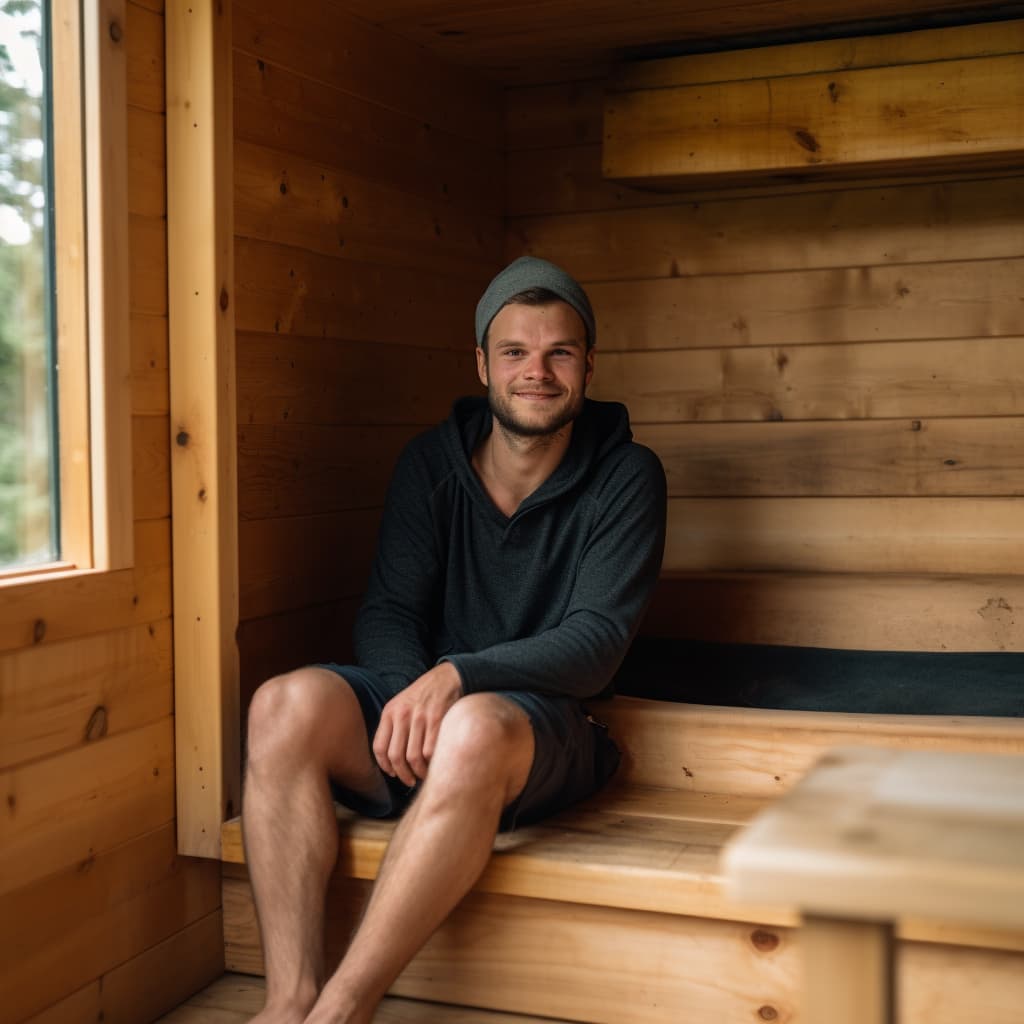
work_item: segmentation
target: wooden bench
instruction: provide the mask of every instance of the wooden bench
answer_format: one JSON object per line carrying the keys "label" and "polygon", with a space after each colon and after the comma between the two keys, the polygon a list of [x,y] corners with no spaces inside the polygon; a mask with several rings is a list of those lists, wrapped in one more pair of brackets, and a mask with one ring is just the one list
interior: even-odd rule
{"label": "wooden bench", "polygon": [[[787,1021],[799,1015],[800,987],[798,915],[790,908],[741,906],[728,899],[720,863],[721,850],[749,818],[791,787],[827,748],[868,742],[907,749],[1024,752],[1024,721],[974,718],[920,718],[711,708],[619,698],[596,709],[625,749],[623,769],[609,790],[553,820],[498,838],[491,863],[475,888],[395,984],[396,995],[590,1022]],[[1019,1021],[1024,989],[1024,932],[910,919],[898,926],[905,1020],[965,1024]],[[340,956],[391,833],[391,824],[356,819],[340,813],[343,843],[329,898],[328,951]],[[260,974],[263,967],[237,818],[224,826],[224,904],[227,969]],[[965,971],[972,984],[956,981]]]}

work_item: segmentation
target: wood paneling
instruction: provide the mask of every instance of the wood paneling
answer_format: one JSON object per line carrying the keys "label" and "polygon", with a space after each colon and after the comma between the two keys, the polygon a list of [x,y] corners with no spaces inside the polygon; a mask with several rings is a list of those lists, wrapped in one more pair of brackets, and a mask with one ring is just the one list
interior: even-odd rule
{"label": "wood paneling", "polygon": [[69,641],[24,649],[0,659],[0,703],[5,711],[0,718],[0,770],[134,729],[173,713],[171,633],[170,622],[164,620]]}
{"label": "wood paneling", "polygon": [[[626,401],[639,439],[651,445],[666,463],[672,495],[666,571],[644,628],[657,635],[713,640],[896,650],[1023,650],[1018,573],[1020,375],[1023,180],[1019,175],[803,187],[791,185],[676,195],[639,192],[600,177],[602,81],[553,81],[506,92],[508,142],[507,256],[530,252],[558,261],[584,281],[597,313],[598,357],[592,397]],[[818,42],[808,49],[821,68],[864,68],[1019,52],[1024,23],[966,27],[954,47],[944,31]],[[791,49],[758,49],[742,65],[724,54],[697,55],[684,63],[635,64],[621,73],[653,88],[793,73]],[[686,80],[659,79],[670,70]]]}
{"label": "wood paneling", "polygon": [[322,514],[343,510],[380,508],[393,468],[402,446],[422,428],[399,425],[349,426],[290,424],[286,426],[249,425],[239,428],[239,461],[242,480],[239,496],[240,513],[243,520]]}
{"label": "wood paneling", "polygon": [[642,352],[598,352],[592,396],[614,398],[616,388],[628,395],[633,422],[645,424],[702,421],[781,421],[994,416],[1015,416],[1024,412],[1024,398],[1018,383],[1024,373],[1024,337],[943,341],[818,345],[794,343],[743,348],[708,348]]}
{"label": "wood paneling", "polygon": [[[249,425],[315,424],[336,426],[407,424],[433,425],[445,418],[450,410],[452,394],[479,391],[473,338],[470,334],[459,348],[433,349],[411,344],[396,345],[290,335],[285,341],[273,334],[242,333],[238,340],[239,405],[238,418],[245,437],[259,437],[261,432],[244,429]],[[423,380],[444,380],[444,388],[423,388]],[[242,447],[241,459],[249,455]]]}
{"label": "wood paneling", "polygon": [[[91,1006],[92,1000],[76,992],[93,979],[102,978],[101,1006],[117,1004],[108,988],[114,970],[158,991],[180,979],[179,999],[203,983],[178,967],[179,960],[166,958],[158,945],[176,934],[183,934],[192,945],[192,954],[185,953],[185,944],[177,950],[182,967],[195,957],[207,963],[206,980],[213,968],[221,969],[222,951],[197,941],[189,926],[219,912],[219,865],[211,862],[187,861],[176,858],[173,822],[104,852],[100,852],[2,898],[0,945],[6,967],[18,963],[18,969],[0,973],[0,991],[4,996],[5,1020],[20,1020],[58,1000],[62,993],[77,993],[68,1000],[67,1019],[96,1021],[97,1017],[79,1018],[72,1011],[82,1002]],[[152,1019],[125,1005],[119,1018],[126,1023]],[[151,950],[149,962],[134,960],[140,950]]]}
{"label": "wood paneling", "polygon": [[595,282],[840,268],[862,268],[949,261],[1008,259],[1024,255],[1024,243],[1017,219],[1024,199],[1024,178],[1013,178],[799,193],[767,197],[732,198],[726,193],[714,201],[678,204],[669,208],[621,209],[575,215],[517,218],[509,222],[510,253],[531,252],[558,260],[585,282]]}
{"label": "wood paneling", "polygon": [[1021,516],[1021,502],[1015,498],[771,498],[670,498],[664,568],[670,571],[751,571],[926,574],[973,574],[996,575],[1019,568],[1024,544],[1024,520]]}
{"label": "wood paneling", "polygon": [[653,636],[690,638],[723,643],[766,644],[880,651],[1024,651],[1024,577],[1007,575],[962,577],[934,575],[910,576],[851,573],[838,575],[771,572],[727,574],[667,574],[658,584],[643,629]]}
{"label": "wood paneling", "polygon": [[676,424],[635,428],[636,439],[658,451],[666,468],[670,496],[886,496],[904,494],[919,496],[1024,496],[1024,418],[985,418],[981,419],[903,420],[870,420],[830,423],[725,424]]}

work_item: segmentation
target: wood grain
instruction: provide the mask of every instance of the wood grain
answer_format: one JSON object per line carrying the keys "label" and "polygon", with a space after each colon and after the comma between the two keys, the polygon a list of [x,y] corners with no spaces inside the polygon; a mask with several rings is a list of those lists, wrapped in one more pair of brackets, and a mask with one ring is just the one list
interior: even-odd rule
{"label": "wood grain", "polygon": [[1015,498],[670,498],[664,569],[671,571],[744,571],[977,574],[998,575],[1019,564],[1022,539],[1019,503]]}
{"label": "wood grain", "polygon": [[1007,496],[1024,494],[1024,417],[973,419],[907,420],[754,424],[668,424],[635,428],[635,438],[657,452],[667,472],[669,496],[831,496]]}
{"label": "wood grain", "polygon": [[879,651],[1024,651],[1024,627],[1020,610],[1024,605],[1024,580],[1019,576],[968,576],[865,574],[803,574],[772,572],[727,574],[667,574],[660,580],[642,628],[648,635],[697,639],[725,643],[770,644]]}

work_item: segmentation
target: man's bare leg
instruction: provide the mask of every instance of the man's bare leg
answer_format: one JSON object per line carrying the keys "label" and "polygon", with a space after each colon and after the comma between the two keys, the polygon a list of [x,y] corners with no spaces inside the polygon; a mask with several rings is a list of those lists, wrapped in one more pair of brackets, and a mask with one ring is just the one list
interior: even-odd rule
{"label": "man's bare leg", "polygon": [[372,757],[358,700],[345,682],[329,669],[307,668],[268,681],[255,693],[249,715],[248,756],[242,817],[247,860],[259,920],[267,982],[266,1008],[254,1019],[261,1024],[297,1024],[305,1019],[323,984],[324,904],[328,880],[339,852],[337,822],[328,780],[332,776],[353,791],[384,799],[387,787]]}
{"label": "man's bare leg", "polygon": [[479,877],[490,855],[502,810],[524,787],[533,761],[534,741],[529,717],[516,705],[493,694],[475,694],[459,699],[444,719],[423,789],[394,832],[364,917],[336,974],[327,982],[306,1024],[370,1024],[375,1008],[392,982]]}

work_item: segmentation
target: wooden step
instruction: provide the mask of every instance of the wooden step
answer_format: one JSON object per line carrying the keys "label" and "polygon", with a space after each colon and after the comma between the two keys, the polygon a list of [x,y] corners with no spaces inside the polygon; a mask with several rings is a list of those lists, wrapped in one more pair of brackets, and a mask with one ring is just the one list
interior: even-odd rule
{"label": "wooden step", "polygon": [[[498,837],[491,862],[476,886],[394,985],[393,995],[571,1020],[615,1024],[628,1021],[675,1024],[713,1020],[796,1020],[800,999],[797,915],[784,909],[738,905],[727,898],[718,859],[723,846],[750,817],[793,783],[824,750],[842,743],[872,742],[901,747],[1024,751],[1024,722],[977,719],[926,719],[690,707],[619,698],[596,709],[625,749],[625,764],[612,787],[552,820]],[[931,1005],[944,1007],[935,1024],[1009,1023],[1024,1002],[1024,933],[947,926],[938,921],[906,921],[899,923],[901,996],[910,1021],[923,1020]],[[395,825],[360,819],[340,810],[341,853],[328,898],[327,950],[332,963],[341,958]],[[237,819],[223,826],[226,961],[230,970],[262,973],[258,931]],[[956,982],[963,970],[979,981],[975,987]]]}
{"label": "wooden step", "polygon": [[[155,1024],[245,1024],[263,1007],[265,990],[264,978],[231,973],[227,973]],[[489,1011],[392,997],[383,1001],[374,1018],[374,1024],[572,1024],[565,1021]]]}

